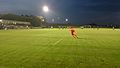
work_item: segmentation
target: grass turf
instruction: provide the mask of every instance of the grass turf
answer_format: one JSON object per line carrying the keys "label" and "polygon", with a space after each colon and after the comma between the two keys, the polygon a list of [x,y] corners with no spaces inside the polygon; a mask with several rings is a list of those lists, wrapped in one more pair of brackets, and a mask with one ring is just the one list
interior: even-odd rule
{"label": "grass turf", "polygon": [[63,29],[64,30],[54,29],[32,29],[28,30],[1,30],[0,33],[0,68],[120,68],[120,30],[104,29],[97,30],[95,29],[77,29],[79,39],[75,39],[71,37],[68,31],[69,30]]}

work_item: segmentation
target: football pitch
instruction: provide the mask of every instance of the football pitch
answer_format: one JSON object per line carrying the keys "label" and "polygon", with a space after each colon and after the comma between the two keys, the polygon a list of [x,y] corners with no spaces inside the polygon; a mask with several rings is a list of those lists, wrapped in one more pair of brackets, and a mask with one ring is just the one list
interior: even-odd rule
{"label": "football pitch", "polygon": [[115,30],[109,29],[98,29],[100,30],[94,29],[77,29],[77,33],[79,38],[77,39],[72,38],[68,30],[66,29],[28,29],[24,30],[0,30],[0,68],[120,68],[120,31],[119,29]]}

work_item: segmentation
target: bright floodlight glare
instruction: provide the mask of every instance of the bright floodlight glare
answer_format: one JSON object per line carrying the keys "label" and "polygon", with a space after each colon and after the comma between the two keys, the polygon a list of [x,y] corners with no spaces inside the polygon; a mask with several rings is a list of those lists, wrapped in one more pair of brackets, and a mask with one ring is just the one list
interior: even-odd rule
{"label": "bright floodlight glare", "polygon": [[2,22],[1,18],[0,21],[1,22]]}
{"label": "bright floodlight glare", "polygon": [[48,12],[49,10],[48,6],[44,6],[43,9],[44,12]]}

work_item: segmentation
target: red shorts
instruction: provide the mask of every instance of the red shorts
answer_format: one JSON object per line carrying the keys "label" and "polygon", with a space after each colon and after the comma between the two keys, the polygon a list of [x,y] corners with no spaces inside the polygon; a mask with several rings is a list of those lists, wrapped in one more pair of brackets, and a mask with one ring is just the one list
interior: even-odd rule
{"label": "red shorts", "polygon": [[75,35],[75,30],[71,30],[71,35]]}

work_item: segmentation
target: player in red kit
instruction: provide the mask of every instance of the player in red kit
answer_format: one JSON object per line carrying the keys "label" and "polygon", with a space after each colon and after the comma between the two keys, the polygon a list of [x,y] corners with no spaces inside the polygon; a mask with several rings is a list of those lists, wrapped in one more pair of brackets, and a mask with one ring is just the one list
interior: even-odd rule
{"label": "player in red kit", "polygon": [[77,37],[77,33],[75,29],[76,28],[70,27],[69,30],[73,38],[79,38]]}

